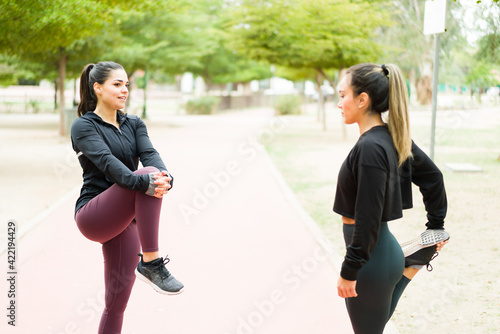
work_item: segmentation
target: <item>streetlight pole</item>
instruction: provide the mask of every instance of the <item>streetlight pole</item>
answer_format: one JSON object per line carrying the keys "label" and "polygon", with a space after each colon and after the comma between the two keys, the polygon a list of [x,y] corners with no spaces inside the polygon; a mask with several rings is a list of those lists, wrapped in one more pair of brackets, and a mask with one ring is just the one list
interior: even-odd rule
{"label": "streetlight pole", "polygon": [[431,132],[430,154],[430,158],[434,160],[435,133],[436,123],[437,98],[438,88],[439,59],[440,47],[440,34],[446,31],[445,25],[446,19],[446,0],[433,0],[431,1],[427,0],[425,4],[424,23],[424,29],[423,33],[426,35],[430,34],[434,34],[435,38],[434,63],[433,70],[432,93],[432,109]]}
{"label": "streetlight pole", "polygon": [[431,160],[434,160],[435,133],[436,127],[437,100],[438,82],[439,64],[440,42],[440,38],[441,34],[437,33],[435,36],[435,40],[434,63],[433,71],[432,94],[432,109],[431,132],[430,155]]}

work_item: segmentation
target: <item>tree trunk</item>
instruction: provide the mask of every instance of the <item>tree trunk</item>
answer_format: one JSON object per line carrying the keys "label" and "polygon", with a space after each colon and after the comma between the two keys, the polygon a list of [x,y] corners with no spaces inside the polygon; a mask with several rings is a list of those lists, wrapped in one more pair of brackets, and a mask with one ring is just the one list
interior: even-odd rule
{"label": "tree trunk", "polygon": [[65,93],[64,89],[67,59],[67,56],[64,49],[62,47],[60,50],[59,66],[58,68],[59,90],[59,107],[60,121],[59,132],[61,136],[66,136],[67,128],[66,130],[65,113]]}
{"label": "tree trunk", "polygon": [[[322,69],[317,69],[318,72],[330,83],[331,87],[335,89],[337,85],[334,82]],[[347,133],[345,124],[342,118],[342,126],[341,124],[342,129],[343,139],[346,140],[347,138]],[[342,72],[343,70],[341,67],[339,70],[339,81],[342,76]]]}
{"label": "tree trunk", "polygon": [[130,102],[132,94],[132,89],[136,81],[136,77],[134,75],[135,72],[129,73],[131,72],[127,72],[127,76],[129,79],[128,95],[123,112],[128,113],[129,108],[130,106]]}
{"label": "tree trunk", "polygon": [[74,79],[73,82],[73,107],[74,107],[78,106],[77,95],[77,79]]}
{"label": "tree trunk", "polygon": [[176,90],[177,92],[181,92],[181,87],[182,75],[175,75],[176,86]]}
{"label": "tree trunk", "polygon": [[418,102],[422,104],[423,105],[428,105],[432,103],[432,77],[427,75],[418,79],[416,83],[417,97]]}
{"label": "tree trunk", "polygon": [[147,119],[147,89],[148,73],[147,68],[144,73],[144,78],[143,76],[144,81],[144,85],[143,92],[144,90],[143,97],[143,109],[141,117],[143,119]]}
{"label": "tree trunk", "polygon": [[57,102],[58,94],[58,80],[59,79],[55,78],[53,84],[54,82],[54,111],[58,110],[58,100]]}
{"label": "tree trunk", "polygon": [[326,122],[325,107],[325,103],[323,93],[321,89],[322,81],[322,74],[318,71],[317,70],[316,81],[316,86],[318,93],[318,121],[321,121],[323,126],[323,130],[326,130]]}
{"label": "tree trunk", "polygon": [[130,85],[129,84],[128,95],[124,108],[123,112],[128,113],[128,110],[130,106],[131,93],[132,89],[132,85]]}
{"label": "tree trunk", "polygon": [[420,104],[424,105],[428,105],[432,104],[432,89],[433,67],[433,48],[431,44],[431,40],[427,38],[429,52],[423,54],[421,60],[418,65],[419,71],[419,77],[415,80],[416,88],[417,100]]}
{"label": "tree trunk", "polygon": [[243,94],[247,96],[252,94],[252,92],[250,82],[244,82],[243,84],[242,82],[243,88]]}
{"label": "tree trunk", "polygon": [[416,16],[418,23],[421,23],[422,21],[420,12],[420,8],[418,2],[418,0],[413,0],[414,9],[415,9]]}

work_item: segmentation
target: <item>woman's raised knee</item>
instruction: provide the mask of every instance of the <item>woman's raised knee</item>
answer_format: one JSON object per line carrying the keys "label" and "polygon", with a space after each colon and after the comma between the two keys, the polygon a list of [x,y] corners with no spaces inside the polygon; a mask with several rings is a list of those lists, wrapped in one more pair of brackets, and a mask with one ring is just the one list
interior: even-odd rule
{"label": "woman's raised knee", "polygon": [[152,173],[159,172],[158,168],[152,166],[149,166],[141,168],[134,172],[134,174],[138,175],[142,175]]}

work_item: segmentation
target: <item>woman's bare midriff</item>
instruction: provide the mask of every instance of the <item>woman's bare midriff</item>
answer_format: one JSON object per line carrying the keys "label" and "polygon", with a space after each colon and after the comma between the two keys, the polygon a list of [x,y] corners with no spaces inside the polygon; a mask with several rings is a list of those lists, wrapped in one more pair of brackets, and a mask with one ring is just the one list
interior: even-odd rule
{"label": "woman's bare midriff", "polygon": [[355,224],[355,220],[353,219],[342,216],[342,222],[345,224]]}

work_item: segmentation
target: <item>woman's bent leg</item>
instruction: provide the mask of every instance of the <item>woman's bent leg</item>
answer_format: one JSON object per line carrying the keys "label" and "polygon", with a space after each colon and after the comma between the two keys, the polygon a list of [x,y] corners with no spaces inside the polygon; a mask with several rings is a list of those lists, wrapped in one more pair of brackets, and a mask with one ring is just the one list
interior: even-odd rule
{"label": "woman's bent leg", "polygon": [[[158,242],[159,220],[161,210],[162,200],[136,191],[132,191],[121,187],[115,184],[105,191],[94,198],[78,211],[75,217],[78,226],[83,235],[89,239],[97,242],[104,243],[112,239],[124,231],[133,219],[136,218],[142,249],[146,252],[151,252],[158,251]],[[155,167],[146,167],[134,172],[139,175],[158,171]]]}
{"label": "woman's bent leg", "polygon": [[389,320],[392,316],[399,301],[399,300],[407,286],[411,281],[410,279],[405,276],[402,276],[400,280],[397,284],[394,290],[392,298],[390,311],[389,318]]}
{"label": "woman's bent leg", "polygon": [[[142,193],[136,192],[135,195],[135,211],[138,231],[143,253],[144,252],[157,252],[159,249],[158,245],[159,223],[161,210],[162,200]],[[151,167],[147,167],[135,172],[138,174],[145,174],[157,171],[157,169],[151,170]]]}
{"label": "woman's bent leg", "polygon": [[140,250],[140,246],[136,224],[132,223],[120,234],[111,240],[103,244],[102,248],[105,268],[104,272],[105,278],[105,308],[102,315],[98,333],[103,334],[117,334],[121,333],[123,319],[123,315],[127,305],[135,279],[134,271],[139,261],[137,255]]}

